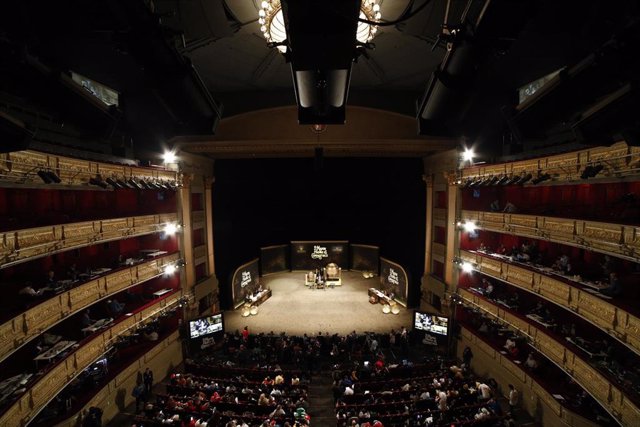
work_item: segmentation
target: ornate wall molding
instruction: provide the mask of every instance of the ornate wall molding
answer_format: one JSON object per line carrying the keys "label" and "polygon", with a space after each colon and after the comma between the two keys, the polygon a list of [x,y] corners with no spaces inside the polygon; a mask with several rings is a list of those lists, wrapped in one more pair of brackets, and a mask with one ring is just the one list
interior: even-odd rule
{"label": "ornate wall molding", "polygon": [[[615,418],[625,426],[635,426],[640,424],[640,410],[621,390],[611,383],[601,374],[579,356],[568,349],[556,340],[534,325],[529,324],[527,330],[520,330],[517,324],[509,323],[505,310],[490,302],[464,289],[460,288],[458,292],[467,304],[477,307],[493,316],[499,321],[508,327],[529,337],[531,344],[543,354],[571,376],[587,391]],[[613,400],[612,396],[620,396]]]}
{"label": "ornate wall molding", "polygon": [[[461,250],[460,259],[478,265],[482,273],[506,282],[519,288],[538,295],[554,303],[570,310],[617,339],[640,356],[640,319],[624,310],[613,305],[608,302],[576,287],[570,285],[551,276],[547,276],[539,272],[529,271],[531,275],[531,284],[521,280],[511,280],[513,276],[508,273],[513,270],[520,271],[525,269],[487,257],[477,253]],[[484,264],[489,263],[494,267],[496,262],[500,265],[494,270],[483,269]]]}
{"label": "ornate wall molding", "polygon": [[46,256],[56,253],[112,240],[144,235],[159,232],[164,224],[177,221],[177,214],[171,214],[151,215],[91,221],[10,231],[0,233],[0,269],[24,262],[34,258]]}
{"label": "ornate wall molding", "polygon": [[0,325],[0,361],[3,360],[20,347],[68,316],[79,312],[98,301],[132,286],[138,285],[163,274],[163,266],[178,261],[179,253],[160,257],[129,268],[92,280],[61,294],[55,296],[33,307],[10,320]]}
{"label": "ornate wall molding", "polygon": [[152,318],[164,310],[177,303],[183,295],[179,292],[159,301],[99,334],[83,345],[69,354],[52,369],[34,383],[30,387],[21,398],[14,402],[0,418],[0,425],[8,427],[22,427],[35,417],[55,395],[108,350],[113,344],[118,336],[140,323]]}

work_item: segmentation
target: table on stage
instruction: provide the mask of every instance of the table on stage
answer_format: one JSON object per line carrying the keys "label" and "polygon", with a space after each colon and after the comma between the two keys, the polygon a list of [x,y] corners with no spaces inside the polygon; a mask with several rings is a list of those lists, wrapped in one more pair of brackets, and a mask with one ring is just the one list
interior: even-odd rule
{"label": "table on stage", "polygon": [[384,304],[392,304],[392,302],[395,302],[392,298],[386,295],[382,292],[375,288],[369,288],[368,293],[369,297],[375,297],[379,303]]}

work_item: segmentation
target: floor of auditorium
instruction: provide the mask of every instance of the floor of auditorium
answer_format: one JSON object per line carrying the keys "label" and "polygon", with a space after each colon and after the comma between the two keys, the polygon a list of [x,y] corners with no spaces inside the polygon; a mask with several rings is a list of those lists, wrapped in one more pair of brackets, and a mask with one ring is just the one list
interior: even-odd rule
{"label": "floor of auditorium", "polygon": [[296,334],[324,332],[346,334],[354,330],[359,333],[368,331],[377,332],[385,332],[405,326],[410,329],[412,325],[412,311],[402,307],[399,315],[387,314],[382,313],[382,305],[369,303],[368,288],[379,286],[379,277],[365,278],[360,272],[342,271],[342,286],[325,289],[310,289],[304,285],[304,272],[292,272],[272,274],[261,278],[263,286],[271,288],[273,296],[259,306],[259,312],[256,316],[242,317],[242,310],[225,311],[225,330],[232,331],[248,326],[251,333],[270,332],[286,332],[290,334]]}

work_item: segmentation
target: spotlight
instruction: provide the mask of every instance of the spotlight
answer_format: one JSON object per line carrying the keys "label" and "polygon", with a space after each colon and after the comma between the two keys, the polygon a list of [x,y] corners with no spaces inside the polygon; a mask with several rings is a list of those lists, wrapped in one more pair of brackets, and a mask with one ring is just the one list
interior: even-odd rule
{"label": "spotlight", "polygon": [[527,173],[527,174],[521,177],[516,183],[516,184],[521,185],[525,184],[527,182],[532,179],[532,175],[531,173]]}
{"label": "spotlight", "polygon": [[586,167],[581,175],[581,179],[586,179],[594,177],[600,173],[604,168],[605,167],[601,164],[597,164],[599,165],[592,166],[590,165]]}
{"label": "spotlight", "polygon": [[119,179],[116,180],[116,181],[119,186],[124,189],[127,189],[136,188],[131,185],[123,180]]}
{"label": "spotlight", "polygon": [[472,233],[476,231],[477,227],[475,223],[468,221],[462,224],[463,228],[466,232]]}
{"label": "spotlight", "polygon": [[473,183],[473,179],[466,179],[463,183],[461,187],[463,188],[467,188]]}
{"label": "spotlight", "polygon": [[487,185],[492,186],[497,184],[499,180],[500,179],[496,176],[494,176],[488,181]]}
{"label": "spotlight", "polygon": [[141,189],[142,189],[141,185],[133,178],[130,178],[127,182],[132,188]]}
{"label": "spotlight", "polygon": [[165,153],[163,155],[163,160],[165,164],[167,164],[176,163],[177,157],[176,152],[172,150],[170,151],[165,151]]}
{"label": "spotlight", "polygon": [[532,184],[536,185],[542,182],[550,179],[552,177],[547,173],[540,175],[532,181]]}
{"label": "spotlight", "polygon": [[581,175],[581,179],[587,179],[593,175],[591,175],[592,173],[593,167],[589,165],[583,171]]}
{"label": "spotlight", "polygon": [[37,175],[42,179],[44,183],[49,184],[51,184],[53,181],[46,171],[42,170],[41,170],[37,172]]}
{"label": "spotlight", "polygon": [[605,167],[601,164],[598,164],[593,168],[592,177],[594,177],[598,175],[604,168]]}
{"label": "spotlight", "polygon": [[61,181],[57,174],[52,171],[46,171],[47,176],[55,183],[60,183]]}
{"label": "spotlight", "polygon": [[109,177],[105,180],[105,181],[115,189],[119,189],[122,188],[113,178]]}
{"label": "spotlight", "polygon": [[102,179],[98,174],[95,178],[91,178],[89,181],[90,184],[98,186],[104,189],[106,189],[108,188],[108,184],[104,181]]}
{"label": "spotlight", "polygon": [[175,235],[179,228],[179,225],[175,223],[167,223],[164,227],[163,231],[166,235],[170,236]]}
{"label": "spotlight", "polygon": [[506,185],[509,180],[510,182],[508,175],[504,175],[497,181],[496,185]]}
{"label": "spotlight", "polygon": [[474,187],[479,186],[479,184],[483,181],[482,178],[476,178],[470,183],[468,187]]}
{"label": "spotlight", "polygon": [[462,271],[466,273],[471,273],[473,270],[473,266],[471,263],[467,262],[463,262],[461,266]]}

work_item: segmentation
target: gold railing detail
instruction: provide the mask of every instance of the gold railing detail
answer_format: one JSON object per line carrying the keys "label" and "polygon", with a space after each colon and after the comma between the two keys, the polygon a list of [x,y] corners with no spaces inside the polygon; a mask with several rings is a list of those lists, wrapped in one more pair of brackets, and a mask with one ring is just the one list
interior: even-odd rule
{"label": "gold railing detail", "polygon": [[[0,361],[5,358],[25,343],[48,329],[69,315],[80,311],[101,299],[119,292],[124,288],[142,283],[147,280],[162,274],[163,266],[179,260],[179,254],[177,253],[149,261],[90,281],[63,293],[55,296],[31,308],[12,319],[0,325]],[[148,274],[141,275],[137,274],[137,270],[144,270]],[[122,277],[129,277],[128,281],[123,281]],[[156,272],[152,275],[148,273]],[[114,283],[113,278],[117,278]]]}
{"label": "gold railing detail", "polygon": [[602,176],[612,178],[636,175],[640,174],[640,154],[638,148],[634,146],[629,146],[623,141],[610,146],[594,147],[583,150],[544,157],[499,164],[486,164],[468,167],[462,170],[459,176],[463,179],[474,179],[508,175],[509,176],[530,173],[535,176],[539,173],[542,174],[546,173],[550,174],[555,182],[582,183],[580,175],[588,165],[601,164],[605,167]]}
{"label": "gold railing detail", "polygon": [[78,185],[87,186],[90,179],[99,174],[103,179],[110,178],[127,180],[131,178],[142,179],[149,179],[175,183],[180,183],[181,178],[179,173],[171,170],[155,169],[124,165],[120,165],[72,158],[28,150],[0,154],[0,177],[5,180],[17,183],[41,183],[40,179],[36,173],[40,170],[54,171],[61,180],[60,185]]}
{"label": "gold railing detail", "polygon": [[[559,417],[569,425],[596,425],[596,423],[587,419],[587,424],[583,418],[561,405],[549,392],[525,371],[502,354],[496,351],[473,332],[462,326],[461,331],[462,337],[469,343],[486,353],[494,362],[496,369],[503,369],[516,377],[521,383],[525,390],[520,390],[521,395],[530,395],[532,401],[528,402],[523,402],[523,407],[536,408],[536,397],[547,405],[555,415]],[[627,425],[638,425],[633,423],[631,416],[624,414],[623,419],[632,421]],[[580,424],[574,424],[575,420],[580,420]]]}
{"label": "gold railing detail", "polygon": [[[150,215],[64,224],[2,232],[0,234],[0,269],[37,257],[46,256],[63,251],[90,245],[113,239],[137,236],[158,232],[163,224],[177,221],[177,214]],[[107,233],[102,232],[106,227]]]}
{"label": "gold railing detail", "polygon": [[[117,329],[120,334],[128,330],[119,327],[119,323],[99,334],[76,350],[69,354],[67,358],[61,361],[28,389],[23,397],[14,402],[0,418],[0,425],[7,427],[20,427],[24,425],[30,420],[63,388],[81,372],[108,350],[118,336],[112,332]],[[131,328],[136,324],[147,320],[160,313],[163,309],[176,303],[181,299],[181,293],[177,293],[135,314],[135,322],[131,321],[134,316],[123,321]]]}
{"label": "gold railing detail", "polygon": [[[532,324],[528,324],[528,329],[524,330],[519,329],[519,322],[509,322],[504,309],[464,289],[460,288],[458,292],[466,302],[491,314],[511,329],[530,337],[532,345],[570,375],[602,405],[605,409],[626,426],[634,426],[640,412],[637,406],[616,386],[612,384],[592,366],[555,339],[550,336],[543,330]],[[498,315],[493,314],[497,311]]]}
{"label": "gold railing detail", "polygon": [[[640,319],[624,310],[600,298],[560,280],[535,271],[530,272],[533,276],[534,287],[526,286],[520,281],[511,281],[508,275],[505,277],[482,271],[483,273],[501,280],[504,280],[519,288],[539,295],[555,303],[571,310],[589,322],[615,337],[635,352],[640,355]],[[513,268],[520,270],[524,269],[505,262],[492,259],[477,253],[461,250],[459,258],[477,265],[482,265],[486,259],[500,263],[502,271],[508,271]]]}
{"label": "gold railing detail", "polygon": [[551,241],[597,252],[606,253],[640,263],[640,227],[611,223],[588,221],[577,219],[489,212],[462,210],[460,220],[474,222],[479,229]]}

